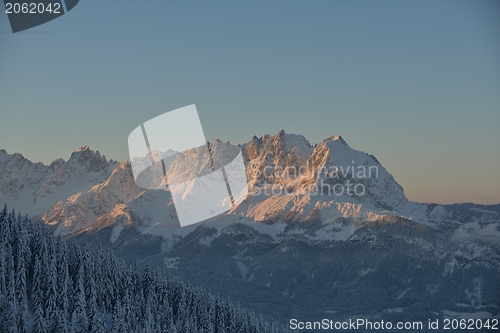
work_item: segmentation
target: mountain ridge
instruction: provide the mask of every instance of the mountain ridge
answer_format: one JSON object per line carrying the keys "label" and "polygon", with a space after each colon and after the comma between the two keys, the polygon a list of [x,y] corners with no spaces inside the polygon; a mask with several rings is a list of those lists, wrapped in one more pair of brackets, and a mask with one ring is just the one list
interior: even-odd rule
{"label": "mountain ridge", "polygon": [[[229,214],[244,217],[255,222],[291,222],[310,221],[313,214],[324,221],[332,221],[338,218],[353,218],[361,220],[368,220],[381,216],[401,216],[420,223],[435,225],[437,221],[447,218],[445,206],[410,202],[404,194],[404,190],[374,156],[351,148],[340,135],[334,135],[313,145],[302,135],[288,134],[281,129],[275,136],[264,134],[259,139],[256,135],[247,143],[237,146],[217,140],[211,144],[215,152],[229,146],[238,147],[242,150],[246,166],[250,195],[241,205],[231,210]],[[0,199],[16,209],[20,209],[54,227],[57,234],[70,235],[88,227],[100,217],[111,213],[117,205],[127,205],[145,220],[137,223],[153,234],[162,234],[160,223],[169,228],[175,228],[175,211],[169,193],[162,194],[155,190],[140,189],[134,184],[129,161],[123,162],[108,161],[98,150],[92,150],[86,145],[73,152],[68,160],[57,159],[47,166],[42,163],[34,163],[17,153],[10,155],[4,150],[0,150]],[[356,186],[366,191],[362,196],[334,193],[332,189],[341,189],[349,181],[357,182]],[[376,168],[376,177],[355,178],[355,167],[360,175],[369,168]],[[150,201],[155,202],[157,216],[150,214]],[[286,228],[281,226],[281,230],[272,232],[275,236]],[[267,189],[271,195],[262,195]],[[332,171],[337,168],[336,175],[332,176]],[[165,216],[168,221],[162,220],[161,214]],[[476,211],[472,216],[482,215]]]}

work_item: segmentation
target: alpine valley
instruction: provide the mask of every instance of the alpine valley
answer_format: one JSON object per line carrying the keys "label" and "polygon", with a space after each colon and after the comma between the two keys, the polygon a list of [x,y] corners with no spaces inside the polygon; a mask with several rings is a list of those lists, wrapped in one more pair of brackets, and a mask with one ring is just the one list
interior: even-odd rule
{"label": "alpine valley", "polygon": [[[49,165],[29,161],[20,154],[0,150],[0,203],[28,215],[32,221],[45,223],[54,234],[62,239],[112,249],[121,259],[136,261],[138,266],[150,265],[190,283],[261,313],[277,318],[287,324],[292,317],[304,321],[358,318],[389,321],[422,320],[450,317],[471,318],[499,318],[500,307],[500,205],[482,205],[470,203],[447,205],[410,202],[406,197],[403,189],[374,156],[351,148],[340,136],[334,136],[312,146],[303,136],[281,132],[273,136],[254,137],[246,144],[236,146],[217,140],[211,144],[213,151],[242,151],[247,171],[249,195],[241,204],[224,214],[198,224],[180,227],[170,193],[164,190],[144,190],[136,186],[129,162],[116,162],[85,146],[73,152],[68,162],[59,158]],[[345,184],[358,185],[347,190]]]}

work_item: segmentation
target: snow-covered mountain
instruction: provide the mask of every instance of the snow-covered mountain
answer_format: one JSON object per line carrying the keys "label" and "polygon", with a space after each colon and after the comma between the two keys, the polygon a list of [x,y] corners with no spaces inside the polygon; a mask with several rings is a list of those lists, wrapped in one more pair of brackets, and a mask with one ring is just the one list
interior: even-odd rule
{"label": "snow-covered mountain", "polygon": [[31,162],[18,153],[11,155],[0,149],[0,202],[50,226],[56,235],[113,249],[120,257],[139,260],[140,265],[151,264],[168,273],[180,276],[185,280],[263,312],[285,319],[293,315],[321,319],[325,316],[343,319],[362,314],[368,318],[391,316],[398,319],[433,318],[436,314],[480,311],[494,315],[498,313],[500,293],[500,205],[455,204],[445,205],[410,202],[406,197],[403,189],[375,157],[352,148],[339,136],[332,136],[313,146],[302,136],[280,132],[273,136],[253,137],[248,143],[238,146],[217,140],[210,144],[210,154],[202,149],[185,151],[168,162],[170,181],[182,181],[203,175],[230,162],[241,150],[245,164],[250,194],[237,207],[208,221],[181,228],[170,192],[163,189],[142,189],[135,183],[130,162],[109,161],[97,151],[85,146],[75,151],[67,162],[60,158],[49,165]]}
{"label": "snow-covered mountain", "polygon": [[[211,163],[216,162],[215,168],[221,167],[233,159],[241,149],[246,164],[250,195],[235,209],[210,221],[210,225],[224,227],[236,219],[275,237],[281,237],[289,233],[304,233],[313,239],[348,239],[362,223],[386,216],[399,216],[427,225],[435,226],[444,221],[453,221],[457,211],[445,206],[410,202],[406,197],[403,189],[374,156],[351,148],[340,136],[332,136],[313,146],[302,135],[286,134],[283,130],[273,136],[253,137],[249,143],[239,146],[217,140],[211,146],[212,162],[206,151],[194,149],[184,153],[181,162],[172,161],[170,172],[184,179],[191,179],[210,172]],[[107,221],[107,225],[116,225],[115,238],[124,224],[132,224],[144,232],[172,239],[177,235],[184,235],[195,229],[197,225],[181,229],[169,193],[162,190],[143,190],[134,183],[130,162],[109,161],[97,151],[85,146],[73,152],[68,162],[59,158],[48,166],[41,163],[33,163],[17,153],[10,155],[4,150],[0,150],[0,201],[35,218],[39,218],[55,228],[55,233],[68,236],[96,226],[92,226],[98,219]],[[457,222],[465,223],[483,220],[498,220],[498,211],[472,209]],[[338,222],[340,218],[353,220],[348,227]],[[319,223],[314,232],[307,232],[312,222]],[[132,213],[123,215],[124,210]]]}
{"label": "snow-covered mountain", "polygon": [[31,162],[18,153],[10,155],[4,149],[0,150],[0,201],[5,203],[14,208],[34,217],[42,215],[51,209],[58,201],[66,199],[77,193],[88,191],[94,186],[106,182],[112,174],[114,169],[118,167],[120,163],[109,161],[97,151],[91,151],[87,145],[73,152],[69,160],[57,159],[49,165]]}

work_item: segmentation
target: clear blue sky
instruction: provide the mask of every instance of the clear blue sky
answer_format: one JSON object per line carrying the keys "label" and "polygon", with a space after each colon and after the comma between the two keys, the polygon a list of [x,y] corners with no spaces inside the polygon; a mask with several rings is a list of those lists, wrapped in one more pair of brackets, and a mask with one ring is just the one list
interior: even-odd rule
{"label": "clear blue sky", "polygon": [[10,153],[19,152],[31,160],[48,163],[59,157],[67,159],[72,151],[85,144],[116,160],[127,160],[127,135],[145,120],[186,105],[196,104],[208,141],[218,138],[236,143],[247,142],[253,135],[274,134],[281,130],[304,135],[313,143],[335,134],[341,134],[351,147],[375,155],[404,188],[408,197],[413,200],[444,203],[470,201],[481,203],[500,203],[500,1],[246,1],[174,1],[106,1],[82,0],[72,11],[58,19],[25,32],[12,34],[5,13],[0,12],[0,146]]}

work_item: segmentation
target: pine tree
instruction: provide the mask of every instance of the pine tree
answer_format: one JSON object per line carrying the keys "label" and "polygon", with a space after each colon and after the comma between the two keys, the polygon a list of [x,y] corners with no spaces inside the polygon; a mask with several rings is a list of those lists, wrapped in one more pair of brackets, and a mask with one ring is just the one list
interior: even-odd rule
{"label": "pine tree", "polygon": [[155,321],[155,316],[154,312],[153,312],[156,307],[151,290],[147,294],[146,301],[144,315],[144,324],[145,332],[152,332],[154,326],[153,325]]}
{"label": "pine tree", "polygon": [[[66,327],[68,325],[69,319],[71,311],[68,295],[72,293],[72,283],[71,278],[69,274],[69,270],[67,258],[67,248],[65,242],[60,242],[58,248],[58,261],[59,263],[57,273],[58,298],[57,302],[60,310],[58,315],[62,317],[60,320],[64,321]],[[68,331],[67,327],[65,330]]]}
{"label": "pine tree", "polygon": [[[18,249],[18,262],[16,276],[17,283],[17,287],[16,292],[19,303],[19,308],[18,329],[20,333],[29,333],[28,305],[27,284],[27,267],[25,253],[23,250],[24,246],[20,246]],[[22,240],[21,243],[25,243],[25,240]]]}
{"label": "pine tree", "polygon": [[57,301],[59,298],[57,284],[57,278],[56,257],[55,253],[52,253],[50,258],[48,261],[48,265],[46,268],[46,278],[47,276],[46,285],[47,285],[45,297],[46,301],[45,306],[46,315],[45,316],[48,329],[51,332],[57,332],[58,328],[59,318],[60,315]]}
{"label": "pine tree", "polygon": [[125,311],[119,298],[116,303],[115,309],[113,317],[112,329],[112,333],[127,333],[127,326],[125,320]]}
{"label": "pine tree", "polygon": [[77,278],[77,284],[75,292],[76,292],[74,304],[74,308],[72,316],[72,320],[71,324],[73,327],[76,333],[88,333],[88,317],[86,311],[86,303],[84,285],[83,279],[84,277],[84,272],[83,265],[80,265]]}
{"label": "pine tree", "polygon": [[[6,331],[5,323],[5,319],[6,311],[8,308],[6,296],[7,287],[6,282],[6,276],[7,270],[6,272],[5,250],[3,246],[0,249],[0,329],[2,333]],[[0,210],[0,224],[3,223],[3,218],[1,215],[2,212]],[[0,236],[1,238],[1,233]]]}
{"label": "pine tree", "polygon": [[18,326],[18,320],[19,316],[18,303],[16,295],[15,284],[15,275],[13,269],[10,274],[7,293],[6,297],[8,306],[8,312],[6,312],[6,320],[5,320],[7,328],[7,333],[19,333]]}
{"label": "pine tree", "polygon": [[45,319],[44,318],[44,311],[40,303],[39,305],[35,305],[35,310],[33,326],[33,333],[45,333],[47,332]]}

